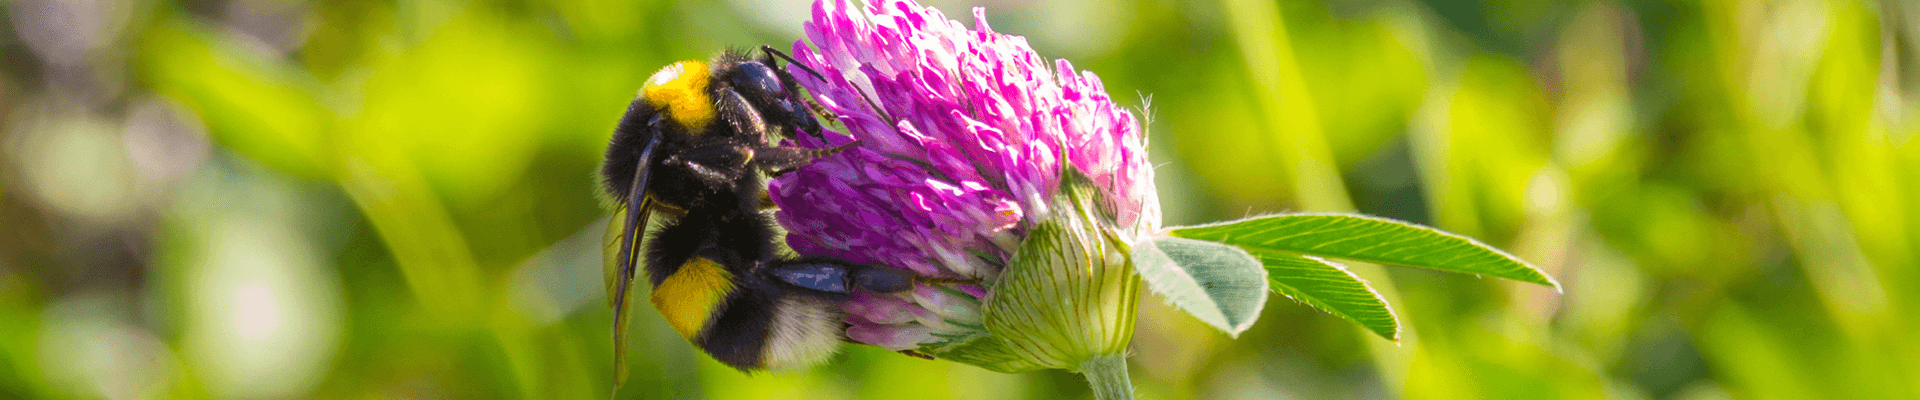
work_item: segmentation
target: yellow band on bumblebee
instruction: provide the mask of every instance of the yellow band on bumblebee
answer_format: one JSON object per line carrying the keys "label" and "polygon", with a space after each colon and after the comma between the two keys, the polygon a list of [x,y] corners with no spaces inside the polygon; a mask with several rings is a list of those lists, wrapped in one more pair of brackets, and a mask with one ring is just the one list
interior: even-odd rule
{"label": "yellow band on bumblebee", "polygon": [[722,303],[734,288],[731,273],[718,263],[703,257],[695,257],[682,265],[653,290],[650,300],[674,329],[688,339],[695,338],[711,316],[714,309]]}
{"label": "yellow band on bumblebee", "polygon": [[675,63],[665,67],[651,76],[643,87],[643,96],[653,105],[667,111],[668,115],[688,129],[689,133],[697,136],[715,114],[715,105],[706,90],[710,76],[706,63],[690,60]]}

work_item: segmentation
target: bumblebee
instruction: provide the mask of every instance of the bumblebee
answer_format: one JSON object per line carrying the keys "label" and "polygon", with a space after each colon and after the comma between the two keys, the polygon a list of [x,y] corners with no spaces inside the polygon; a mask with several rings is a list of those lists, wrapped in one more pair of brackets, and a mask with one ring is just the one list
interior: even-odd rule
{"label": "bumblebee", "polygon": [[[801,99],[795,79],[773,60],[776,53],[791,63],[791,58],[763,45],[759,58],[731,49],[706,62],[682,60],[651,75],[616,127],[601,169],[604,187],[624,215],[616,214],[618,234],[609,233],[608,291],[615,318],[616,379],[624,379],[629,293],[640,265],[653,289],[649,299],[673,329],[715,359],[743,371],[814,364],[832,355],[843,341],[844,322],[833,302],[860,291],[899,292],[913,289],[915,275],[900,269],[859,265],[832,258],[802,258],[786,255],[767,210],[771,205],[765,198],[767,176],[789,171],[814,159],[858,144],[822,150],[772,144],[774,140],[804,134],[819,137],[822,128],[809,104]],[[647,240],[650,216],[660,213],[664,225]]]}

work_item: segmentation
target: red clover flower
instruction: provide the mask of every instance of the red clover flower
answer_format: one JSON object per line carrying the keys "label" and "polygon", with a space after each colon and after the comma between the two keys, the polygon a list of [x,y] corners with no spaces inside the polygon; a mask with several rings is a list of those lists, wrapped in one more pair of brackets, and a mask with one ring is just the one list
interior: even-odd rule
{"label": "red clover flower", "polygon": [[895,350],[911,350],[1007,372],[1044,368],[1076,369],[1094,355],[1120,355],[1131,335],[1139,282],[1125,256],[1125,247],[1158,228],[1160,216],[1142,130],[1135,116],[1114,103],[1095,74],[1076,70],[1065,60],[1046,62],[1021,37],[993,32],[980,9],[974,11],[976,29],[969,29],[934,9],[904,0],[857,7],[844,0],[817,1],[803,30],[817,50],[796,42],[793,50],[800,62],[824,75],[795,74],[801,83],[847,130],[798,142],[818,149],[859,141],[863,144],[817,161],[772,181],[770,191],[790,246],[801,254],[839,257],[852,262],[893,266],[952,283],[922,286],[908,294],[865,294],[844,303],[851,340]]}

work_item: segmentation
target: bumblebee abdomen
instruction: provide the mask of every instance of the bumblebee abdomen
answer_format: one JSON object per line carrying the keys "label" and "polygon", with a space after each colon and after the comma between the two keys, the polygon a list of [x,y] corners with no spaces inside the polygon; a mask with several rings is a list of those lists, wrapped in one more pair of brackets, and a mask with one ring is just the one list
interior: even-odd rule
{"label": "bumblebee abdomen", "polygon": [[830,301],[802,294],[774,291],[744,290],[735,292],[692,341],[717,360],[743,371],[766,369],[782,369],[819,364],[830,358],[843,342],[841,317]]}
{"label": "bumblebee abdomen", "polygon": [[844,341],[844,326],[843,317],[832,301],[817,297],[793,293],[787,293],[777,302],[767,343],[761,353],[764,368],[783,369],[816,365],[824,362],[837,352]]}
{"label": "bumblebee abdomen", "polygon": [[830,300],[786,290],[745,288],[743,279],[721,263],[705,257],[694,256],[658,281],[649,299],[669,324],[679,333],[721,362],[742,370],[779,369],[817,364],[829,358],[842,343],[843,321]]}

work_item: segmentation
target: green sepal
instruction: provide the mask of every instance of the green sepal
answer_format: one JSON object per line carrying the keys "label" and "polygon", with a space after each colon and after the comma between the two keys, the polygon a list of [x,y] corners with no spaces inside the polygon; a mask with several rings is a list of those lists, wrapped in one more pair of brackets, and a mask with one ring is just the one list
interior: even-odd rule
{"label": "green sepal", "polygon": [[1073,369],[1086,360],[1099,355],[1124,354],[1134,331],[1140,281],[1131,264],[1129,243],[1095,211],[1103,203],[1097,187],[1075,168],[1064,168],[1058,192],[1043,220],[1032,226],[985,300],[984,318],[988,333],[1001,340],[1025,362],[1049,368]]}
{"label": "green sepal", "polygon": [[983,332],[964,338],[958,338],[946,345],[924,347],[919,351],[942,359],[967,364],[1002,373],[1018,373],[1045,369],[1049,367],[1031,362],[1016,355],[1013,350],[1004,340]]}

